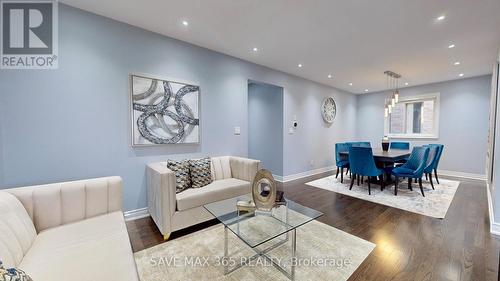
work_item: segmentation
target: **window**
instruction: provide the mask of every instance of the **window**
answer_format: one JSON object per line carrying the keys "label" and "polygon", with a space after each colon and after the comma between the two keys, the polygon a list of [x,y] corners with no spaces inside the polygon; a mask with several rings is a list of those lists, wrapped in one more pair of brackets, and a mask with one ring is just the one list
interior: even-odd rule
{"label": "window", "polygon": [[392,113],[385,120],[385,135],[394,138],[438,138],[439,106],[439,94],[432,94],[423,96],[408,98],[401,98],[397,105],[392,109]]}

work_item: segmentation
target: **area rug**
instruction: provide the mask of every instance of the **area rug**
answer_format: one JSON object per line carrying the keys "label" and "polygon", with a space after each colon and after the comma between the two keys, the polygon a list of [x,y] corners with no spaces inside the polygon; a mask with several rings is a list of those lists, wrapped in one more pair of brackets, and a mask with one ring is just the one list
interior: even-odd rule
{"label": "area rug", "polygon": [[308,185],[346,195],[400,209],[427,216],[437,218],[444,218],[459,186],[460,182],[446,179],[440,179],[440,184],[434,184],[435,189],[434,191],[429,183],[424,181],[423,184],[425,197],[423,197],[417,184],[412,183],[413,191],[409,190],[407,186],[407,181],[400,182],[398,186],[398,195],[394,196],[394,184],[381,191],[379,185],[372,184],[371,189],[371,195],[368,195],[368,188],[366,182],[358,187],[355,182],[353,189],[349,191],[350,179],[344,179],[344,183],[340,183],[340,176],[337,180],[334,176],[330,176],[306,183]]}
{"label": "area rug", "polygon": [[[252,262],[247,259],[256,253],[229,231],[229,254],[231,258],[227,260],[232,263],[245,265],[231,273],[224,275],[224,268],[221,261],[224,253],[224,230],[221,224],[206,229],[135,253],[135,259],[141,281],[186,280],[229,280],[233,281],[256,280],[288,280],[286,276],[279,271],[269,262],[263,258],[258,258]],[[347,280],[371,252],[375,248],[375,244],[344,232],[317,221],[312,221],[302,226],[297,229],[297,257],[294,261],[296,265],[296,280]],[[286,243],[281,245],[268,253],[274,260],[284,266],[288,272],[290,268],[291,239]]]}

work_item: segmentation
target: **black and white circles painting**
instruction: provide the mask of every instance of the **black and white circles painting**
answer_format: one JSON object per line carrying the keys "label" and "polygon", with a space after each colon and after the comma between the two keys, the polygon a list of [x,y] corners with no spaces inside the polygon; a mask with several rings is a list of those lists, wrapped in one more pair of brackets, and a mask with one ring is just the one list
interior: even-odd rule
{"label": "black and white circles painting", "polygon": [[134,75],[131,78],[133,137],[133,146],[150,145],[179,144],[186,144],[199,143],[200,139],[199,127],[200,123],[199,116],[199,86],[164,80]]}

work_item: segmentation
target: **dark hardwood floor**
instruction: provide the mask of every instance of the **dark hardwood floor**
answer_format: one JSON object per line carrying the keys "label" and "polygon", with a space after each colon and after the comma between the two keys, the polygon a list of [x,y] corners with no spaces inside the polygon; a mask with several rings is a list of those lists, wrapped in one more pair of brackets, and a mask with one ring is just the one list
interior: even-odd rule
{"label": "dark hardwood floor", "polygon": [[[348,280],[471,280],[475,281],[486,280],[498,280],[500,239],[489,234],[489,224],[486,188],[485,182],[460,179],[461,183],[445,219],[436,219],[389,207],[305,185],[307,181],[327,176],[324,174],[288,183],[281,187],[285,192],[285,196],[306,206],[311,207],[326,213],[318,220],[327,224],[354,235],[377,244],[374,250]],[[163,242],[162,236],[150,218],[126,222],[134,252],[145,249]],[[212,221],[171,234],[171,240],[217,223]]]}

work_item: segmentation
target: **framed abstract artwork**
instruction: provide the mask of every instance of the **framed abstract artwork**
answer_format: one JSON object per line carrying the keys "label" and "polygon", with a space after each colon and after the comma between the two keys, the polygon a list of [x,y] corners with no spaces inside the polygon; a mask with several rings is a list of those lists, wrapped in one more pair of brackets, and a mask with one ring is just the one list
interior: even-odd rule
{"label": "framed abstract artwork", "polygon": [[199,114],[200,90],[199,86],[180,82],[137,75],[131,75],[131,92],[132,140],[132,146],[146,146],[172,144],[198,144],[200,141],[200,121]]}

